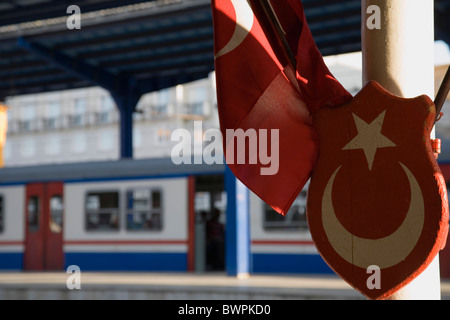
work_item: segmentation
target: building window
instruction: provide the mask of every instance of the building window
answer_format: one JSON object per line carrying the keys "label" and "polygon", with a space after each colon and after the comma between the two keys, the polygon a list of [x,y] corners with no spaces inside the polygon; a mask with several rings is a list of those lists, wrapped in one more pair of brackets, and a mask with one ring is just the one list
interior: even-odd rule
{"label": "building window", "polygon": [[28,137],[22,140],[21,149],[21,153],[22,157],[26,158],[30,158],[34,156],[36,152],[36,143],[33,137],[27,136]]}
{"label": "building window", "polygon": [[0,195],[0,233],[2,233],[4,232],[4,228],[5,222],[4,224],[5,214],[5,210],[4,199],[3,195]]}
{"label": "building window", "polygon": [[45,146],[45,150],[48,155],[58,155],[61,151],[61,140],[59,135],[53,135],[48,137],[47,142]]}
{"label": "building window", "polygon": [[74,153],[83,153],[86,151],[87,147],[86,135],[82,132],[79,132],[73,135],[73,141],[72,148]]}
{"label": "building window", "polygon": [[85,205],[86,227],[87,231],[119,231],[119,191],[94,191],[86,194]]}
{"label": "building window", "polygon": [[205,114],[204,109],[204,101],[206,101],[207,93],[206,87],[192,87],[187,90],[186,95],[185,113],[191,115],[203,115]]}
{"label": "building window", "polygon": [[166,105],[169,104],[170,98],[170,89],[168,88],[164,89],[163,89],[158,92],[158,104],[162,105]]}
{"label": "building window", "polygon": [[58,126],[58,120],[60,116],[60,104],[57,102],[50,102],[47,107],[47,115],[45,119],[44,120],[44,129],[56,129]]}
{"label": "building window", "polygon": [[109,96],[102,96],[101,106],[100,111],[97,115],[97,123],[104,124],[111,123],[113,119],[112,118],[115,106],[113,99]]}
{"label": "building window", "polygon": [[162,229],[162,194],[160,190],[143,189],[135,189],[127,191],[127,230],[132,231],[157,231]]}
{"label": "building window", "polygon": [[300,193],[285,216],[283,216],[274,211],[270,206],[264,203],[264,216],[263,223],[264,229],[268,231],[271,230],[296,230],[301,229],[306,230],[308,227],[306,217],[306,208],[307,190],[306,186]]}
{"label": "building window", "polygon": [[8,143],[9,140],[6,140],[6,141],[3,148],[3,154],[4,160],[10,160],[12,157],[11,143]]}
{"label": "building window", "polygon": [[152,100],[155,102],[150,104],[150,108],[149,112],[151,117],[156,117],[156,118],[160,117],[167,116],[168,112],[168,108],[170,101],[170,89],[165,89],[158,91],[156,94],[156,100]]}
{"label": "building window", "polygon": [[30,104],[31,105],[26,105],[21,108],[21,120],[19,124],[19,129],[22,131],[30,131],[35,129],[35,124],[36,112],[36,108],[35,106]]}
{"label": "building window", "polygon": [[84,98],[77,98],[76,100],[75,98],[74,108],[74,112],[73,114],[69,116],[69,121],[71,126],[77,127],[78,126],[82,126],[86,124],[85,122],[86,110],[86,99]]}
{"label": "building window", "polygon": [[151,106],[151,110],[150,112],[153,117],[155,117],[167,115],[168,111],[168,105],[166,104],[157,104]]}
{"label": "building window", "polygon": [[142,134],[140,128],[135,128],[137,127],[133,128],[133,148],[139,149],[138,148],[142,147]]}
{"label": "building window", "polygon": [[109,151],[113,150],[116,142],[115,139],[114,131],[103,128],[99,133],[99,137],[98,146],[99,150],[104,151]]}
{"label": "building window", "polygon": [[197,102],[195,103],[189,103],[185,104],[185,113],[191,115],[203,115],[204,113],[204,106],[203,102]]}
{"label": "building window", "polygon": [[160,128],[156,130],[156,143],[159,145],[165,145],[171,142],[171,131],[168,129],[164,128]]}

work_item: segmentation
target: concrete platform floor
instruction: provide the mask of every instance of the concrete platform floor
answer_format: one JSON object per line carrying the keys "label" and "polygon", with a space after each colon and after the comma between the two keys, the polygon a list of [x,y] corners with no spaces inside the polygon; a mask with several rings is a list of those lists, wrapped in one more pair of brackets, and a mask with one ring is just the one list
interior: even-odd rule
{"label": "concrete platform floor", "polygon": [[[220,273],[197,274],[193,273],[161,273],[81,272],[79,280],[82,289],[68,289],[67,282],[71,275],[63,272],[0,272],[0,300],[136,300],[140,299],[151,300],[295,300],[311,299],[316,300],[358,300],[365,299],[362,295],[351,288],[346,282],[335,276],[318,276],[254,275],[241,279]],[[442,299],[450,299],[450,282],[444,280],[441,287]]]}

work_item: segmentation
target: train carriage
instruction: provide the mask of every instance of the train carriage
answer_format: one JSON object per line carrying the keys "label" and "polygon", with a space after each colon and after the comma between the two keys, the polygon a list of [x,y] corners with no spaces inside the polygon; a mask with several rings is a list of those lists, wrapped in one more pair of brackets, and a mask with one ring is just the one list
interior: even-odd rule
{"label": "train carriage", "polygon": [[[212,217],[214,209],[221,212],[220,222],[226,226],[226,191],[224,187],[224,175],[225,169],[223,165],[174,165],[170,159],[151,159],[147,160],[131,160],[5,168],[0,171],[0,270],[63,270],[70,265],[77,265],[84,271],[190,271],[225,270],[223,262],[225,254],[221,249],[222,265],[217,266],[211,263],[209,246],[207,238],[207,220]],[[306,188],[295,201],[286,217],[277,214],[254,194],[250,193],[250,205],[251,273],[298,273],[315,274],[332,273],[317,252],[309,234],[306,221]],[[446,277],[450,276],[449,255],[445,249],[441,254],[441,274]],[[445,179],[450,180],[450,164],[441,164]]]}
{"label": "train carriage", "polygon": [[86,270],[123,270],[188,271],[189,254],[193,254],[190,242],[189,216],[195,214],[189,207],[190,181],[197,176],[211,176],[223,174],[222,166],[196,166],[185,168],[173,165],[168,158],[142,161],[124,160],[113,162],[104,162],[9,168],[0,171],[0,269],[46,270],[60,270],[69,265],[75,264]]}

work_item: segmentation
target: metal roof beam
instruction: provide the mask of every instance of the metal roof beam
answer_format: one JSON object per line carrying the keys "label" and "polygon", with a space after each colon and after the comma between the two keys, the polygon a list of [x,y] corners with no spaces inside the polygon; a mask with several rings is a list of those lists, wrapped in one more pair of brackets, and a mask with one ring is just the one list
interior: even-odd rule
{"label": "metal roof beam", "polygon": [[[0,91],[5,91],[7,96],[14,95],[23,90],[28,90],[34,88],[36,88],[38,91],[40,87],[46,87],[54,85],[63,82],[67,82],[76,81],[80,78],[70,77],[63,73],[59,75],[55,75],[50,78],[45,78],[41,77],[36,79],[36,78],[31,79],[30,81],[22,80],[15,82],[3,84],[0,85]],[[94,85],[90,82],[89,82],[92,87]]]}
{"label": "metal roof beam", "polygon": [[114,68],[124,66],[133,66],[147,63],[152,62],[163,64],[170,59],[177,61],[181,59],[186,59],[186,56],[192,56],[196,55],[201,56],[212,56],[212,50],[210,46],[204,48],[196,48],[189,50],[188,49],[182,50],[169,50],[166,52],[157,53],[130,58],[131,57],[125,57],[121,59],[114,59],[99,63],[100,66],[110,68]]}
{"label": "metal roof beam", "polygon": [[162,78],[155,75],[142,75],[139,79],[138,83],[140,92],[149,92],[161,90],[167,88],[173,87],[177,85],[194,81],[206,78],[213,69],[213,66],[204,66],[202,67],[198,67],[187,72],[180,71],[174,72],[173,75]]}
{"label": "metal roof beam", "polygon": [[[107,51],[107,56],[111,57],[113,56],[125,54],[130,52],[149,51],[153,50],[167,47],[171,47],[175,45],[179,46],[188,45],[213,41],[213,35],[212,31],[205,34],[195,34],[181,38],[181,34],[177,33],[180,38],[179,40],[175,40],[171,38],[158,41],[153,41],[149,40],[141,44],[123,45],[116,41],[117,47],[113,48]],[[77,55],[78,58],[88,59],[92,59],[101,58],[106,56],[104,49],[97,49],[95,50],[82,52]],[[210,46],[213,48],[213,45]]]}
{"label": "metal roof beam", "polygon": [[[198,21],[209,21],[212,27],[212,22],[211,5],[210,0],[179,0],[179,2],[172,0],[173,4],[152,7],[127,14],[125,19],[125,14],[117,14],[106,17],[98,17],[91,19],[83,19],[83,24],[80,32],[100,32],[106,29],[123,28],[127,25],[136,26],[149,21],[171,21],[185,17],[193,17]],[[48,26],[45,33],[40,32],[42,29],[38,27],[20,31],[20,33],[10,32],[3,37],[16,37],[17,35],[32,36],[37,39],[42,39],[51,40],[52,38],[57,39],[67,36],[67,28],[65,24],[66,23]],[[158,2],[160,1],[152,0]]]}
{"label": "metal roof beam", "polygon": [[102,87],[109,91],[117,91],[121,86],[122,79],[104,70],[95,67],[84,62],[65,55],[60,52],[49,49],[37,43],[30,42],[25,37],[18,37],[18,45],[24,49],[52,64],[57,66],[67,72],[78,77],[96,84],[97,85]]}
{"label": "metal roof beam", "polygon": [[58,79],[51,81],[44,81],[39,83],[39,86],[35,84],[13,85],[5,89],[0,89],[0,97],[4,97],[11,96],[27,94],[47,92],[61,90],[73,89],[74,88],[89,87],[93,85],[88,82],[74,78],[69,78],[64,80]]}
{"label": "metal roof beam", "polygon": [[[97,36],[91,39],[78,39],[74,41],[65,41],[55,44],[55,48],[60,49],[60,48],[65,50],[70,49],[91,46],[96,46],[104,44],[108,44],[112,42],[119,43],[123,41],[130,42],[128,41],[144,38],[149,38],[162,35],[163,34],[170,39],[171,38],[180,37],[179,34],[183,34],[187,30],[194,34],[198,31],[203,32],[211,30],[210,34],[212,37],[211,20],[206,20],[204,21],[194,22],[192,23],[178,24],[168,27],[155,26],[154,28],[147,28],[137,31],[127,32],[121,31],[131,24],[124,24],[113,30],[121,30],[119,34],[110,32],[110,34]],[[93,34],[94,31],[88,30],[82,30],[84,32]],[[43,39],[46,37],[40,37]]]}
{"label": "metal roof beam", "polygon": [[[67,7],[72,3],[69,1],[48,1],[29,4],[21,4],[16,1],[9,1],[7,2],[15,7],[5,10],[0,10],[0,26],[28,22],[30,21],[47,19],[65,16]],[[94,1],[90,0],[78,0],[73,2],[81,8],[84,13],[122,6],[148,1],[155,1],[153,0],[98,0]]]}

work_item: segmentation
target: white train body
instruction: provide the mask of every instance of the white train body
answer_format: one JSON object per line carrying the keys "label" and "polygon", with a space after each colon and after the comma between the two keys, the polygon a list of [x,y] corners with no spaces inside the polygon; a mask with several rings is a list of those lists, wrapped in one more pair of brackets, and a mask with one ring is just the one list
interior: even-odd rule
{"label": "white train body", "polygon": [[[113,163],[100,163],[0,169],[0,270],[42,270],[63,269],[70,265],[77,265],[83,270],[110,271],[114,270],[133,271],[199,271],[208,270],[208,266],[205,222],[200,219],[201,204],[194,202],[203,196],[204,204],[211,209],[216,204],[225,214],[223,200],[223,166],[201,166],[182,168],[171,164],[169,159],[140,161],[120,161]],[[316,251],[304,221],[304,199],[299,197],[293,207],[298,213],[283,219],[275,213],[267,212],[266,205],[251,192],[250,208],[251,271],[257,273],[331,273]]]}

